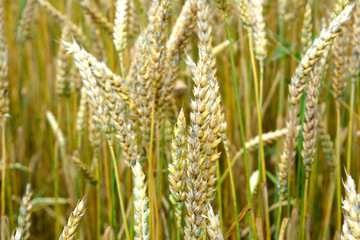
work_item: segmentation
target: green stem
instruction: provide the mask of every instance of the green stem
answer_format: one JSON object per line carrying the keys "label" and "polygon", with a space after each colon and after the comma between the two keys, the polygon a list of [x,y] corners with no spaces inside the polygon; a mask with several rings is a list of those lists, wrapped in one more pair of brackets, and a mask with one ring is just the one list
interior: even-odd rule
{"label": "green stem", "polygon": [[336,132],[336,179],[337,199],[337,212],[336,229],[341,232],[341,213],[342,215],[341,208],[341,173],[340,166],[341,162],[340,158],[341,138],[341,122],[340,124],[341,119],[340,110],[340,106],[339,102],[336,102],[336,115],[337,119]]}
{"label": "green stem", "polygon": [[6,186],[5,183],[6,177],[5,179],[6,169],[6,155],[5,138],[6,134],[5,136],[6,119],[4,119],[2,123],[2,174],[1,193],[1,215],[4,216],[5,216],[5,190]]}
{"label": "green stem", "polygon": [[[279,69],[280,73],[279,94],[279,99],[278,103],[277,116],[278,116],[277,123],[277,128],[278,130],[281,126],[282,128],[280,119],[282,119],[283,115],[284,104],[283,103],[284,96],[285,74],[284,72],[285,68],[285,60],[283,56],[280,60],[280,65]],[[277,219],[277,223],[275,233],[275,239],[278,239],[281,225],[282,213],[282,205],[280,201],[279,208]],[[284,41],[284,18],[283,14],[280,14],[279,21],[279,41],[280,41],[282,45]],[[281,145],[279,142],[277,145],[277,158],[276,158],[279,162],[281,151]],[[280,196],[279,199],[281,201]]]}
{"label": "green stem", "polygon": [[[239,90],[236,73],[235,63],[233,50],[232,41],[229,25],[227,12],[224,10],[223,12],[225,20],[227,37],[229,42],[229,47],[230,57],[232,69],[232,74],[236,95],[235,93],[236,98],[238,115],[240,126],[241,138],[244,151],[244,157],[245,171],[247,184],[247,198],[248,204],[251,208],[250,215],[251,219],[250,232],[250,236],[253,236],[253,239],[256,235],[256,231],[253,229],[255,226],[255,222],[254,218],[253,205],[250,187],[250,183],[249,178],[250,180],[249,168],[248,163],[247,152],[245,144],[246,139],[245,138],[245,133],[243,120],[241,110]],[[240,229],[238,221],[236,221],[237,239],[240,239]],[[235,210],[235,221],[238,216]],[[231,165],[227,166],[230,167]]]}
{"label": "green stem", "polygon": [[[253,38],[252,31],[250,28],[248,32],[249,40],[249,47],[253,72],[253,79],[255,91],[255,97],[256,107],[258,119],[259,143],[259,148],[260,154],[261,164],[259,167],[261,171],[261,178],[263,185],[266,189],[267,188],[266,183],[266,167],[265,162],[264,151],[262,135],[262,121],[260,103],[258,80],[255,58],[253,48],[254,50],[253,43]],[[268,212],[264,212],[265,216],[266,234],[266,239],[270,239],[271,234],[270,229],[270,223],[269,214]],[[266,202],[268,201],[265,201],[264,206],[265,209],[267,209]],[[267,192],[267,189],[264,191]],[[264,192],[261,193],[264,194]]]}
{"label": "green stem", "polygon": [[301,240],[303,240],[304,239],[306,234],[305,235],[306,218],[307,201],[309,180],[310,176],[309,177],[309,172],[306,172],[305,188],[304,191],[303,206],[302,215],[301,232]]}
{"label": "green stem", "polygon": [[356,78],[352,77],[354,78],[351,78],[351,89],[350,104],[349,123],[349,131],[347,145],[347,159],[346,168],[350,175],[351,173],[351,153],[352,143],[353,125],[354,106],[355,94],[355,84]]}
{"label": "green stem", "polygon": [[128,229],[125,210],[122,196],[121,191],[120,180],[117,163],[116,164],[116,159],[114,151],[112,144],[112,140],[110,136],[106,136],[111,154],[111,156],[113,164],[115,174],[117,189],[120,202],[121,213],[122,215],[124,226],[126,238],[128,240],[130,240],[130,235]]}

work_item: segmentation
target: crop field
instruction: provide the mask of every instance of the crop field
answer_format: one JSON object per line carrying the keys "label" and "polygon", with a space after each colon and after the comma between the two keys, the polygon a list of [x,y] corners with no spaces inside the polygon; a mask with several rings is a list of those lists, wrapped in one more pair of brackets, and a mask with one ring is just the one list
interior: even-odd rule
{"label": "crop field", "polygon": [[284,240],[349,240],[360,239],[360,56],[360,0],[0,0],[0,240],[56,239],[65,240],[133,240],[223,240],[227,239]]}

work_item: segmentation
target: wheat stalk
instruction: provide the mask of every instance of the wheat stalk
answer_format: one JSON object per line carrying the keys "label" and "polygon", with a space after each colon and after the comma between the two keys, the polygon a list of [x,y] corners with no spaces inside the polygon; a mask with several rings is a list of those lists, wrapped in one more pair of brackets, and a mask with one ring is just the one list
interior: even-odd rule
{"label": "wheat stalk", "polygon": [[9,61],[7,41],[5,34],[4,10],[4,4],[2,0],[0,3],[0,120],[1,122],[5,122],[6,118],[9,117],[9,99],[8,95],[9,95],[8,85],[9,85],[7,77],[8,77],[8,61]]}
{"label": "wheat stalk", "polygon": [[59,11],[47,1],[45,0],[36,0],[40,5],[64,27],[67,26],[75,38],[79,41],[82,41],[87,38],[85,38],[81,29],[73,23],[63,14]]}

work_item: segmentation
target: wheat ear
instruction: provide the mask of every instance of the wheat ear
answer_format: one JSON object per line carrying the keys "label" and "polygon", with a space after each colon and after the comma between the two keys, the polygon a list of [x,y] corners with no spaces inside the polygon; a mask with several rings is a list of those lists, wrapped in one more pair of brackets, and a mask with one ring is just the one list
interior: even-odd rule
{"label": "wheat ear", "polygon": [[266,58],[267,54],[266,46],[267,44],[266,34],[265,27],[265,22],[263,14],[263,10],[264,0],[253,0],[250,5],[251,11],[251,19],[252,23],[254,40],[255,46],[255,51],[256,57],[261,63]]}
{"label": "wheat ear", "polygon": [[303,47],[302,49],[302,53],[303,55],[306,51],[311,45],[312,41],[311,36],[312,38],[312,12],[311,7],[309,3],[306,3],[305,11],[304,16],[301,35],[301,42]]}
{"label": "wheat ear", "polygon": [[358,0],[357,3],[355,7],[353,18],[353,25],[352,30],[351,43],[353,51],[353,54],[350,60],[350,71],[353,76],[357,76],[359,72],[360,68],[359,59],[360,61],[360,3]]}
{"label": "wheat ear", "polygon": [[183,208],[183,203],[185,200],[185,170],[187,150],[186,131],[186,122],[184,112],[182,108],[178,117],[177,122],[174,128],[174,132],[173,139],[171,145],[171,155],[172,161],[169,165],[169,178],[170,198],[171,202],[175,205],[175,214],[177,218],[177,222],[179,229],[181,226],[181,220]]}
{"label": "wheat ear", "polygon": [[83,79],[83,81],[87,80],[91,82],[92,81],[98,82],[98,83],[104,90],[108,80],[110,83],[112,88],[116,93],[116,94],[120,96],[123,101],[128,102],[128,93],[129,89],[127,85],[124,84],[123,79],[119,76],[115,74],[108,68],[104,62],[99,61],[92,55],[78,45],[74,40],[73,43],[63,42],[68,52],[74,56],[75,64],[78,68],[81,75]]}
{"label": "wheat ear", "polygon": [[344,222],[342,226],[342,230],[341,239],[344,240],[360,239],[360,227],[359,229],[360,221],[360,197],[356,191],[355,183],[351,176],[348,173],[346,183],[344,183],[345,193],[345,197],[342,201],[342,205],[344,218]]}
{"label": "wheat ear", "polygon": [[77,151],[72,157],[72,160],[75,165],[89,182],[91,183],[89,184],[95,185],[99,182],[98,181],[95,176],[94,174],[87,165],[80,160],[78,156],[78,155]]}
{"label": "wheat ear", "polygon": [[334,49],[332,58],[334,66],[333,73],[332,84],[332,88],[333,88],[337,98],[338,98],[342,97],[345,91],[346,86],[347,82],[346,73],[345,59],[344,55],[346,51],[345,37],[346,36],[342,33],[338,38],[334,40]]}
{"label": "wheat ear", "polygon": [[149,216],[150,210],[148,204],[148,200],[146,192],[145,175],[143,171],[139,162],[136,162],[132,169],[133,174],[134,178],[134,210],[135,208],[134,217],[135,222],[134,226],[135,234],[134,240],[150,240],[149,231]]}
{"label": "wheat ear", "polygon": [[97,25],[101,27],[105,30],[110,34],[114,33],[113,32],[114,27],[112,23],[107,20],[101,13],[99,9],[98,10],[94,4],[93,4],[88,0],[84,0],[80,2],[80,6],[82,7],[86,14],[88,14],[91,18],[92,21]]}
{"label": "wheat ear", "polygon": [[[56,87],[56,93],[61,96],[64,95],[69,95],[74,89],[74,81],[70,81],[72,80],[68,77],[69,66],[68,59],[64,45],[60,44],[58,51],[56,63],[56,79],[55,83]],[[71,33],[66,25],[62,30],[61,37],[61,41],[68,41]]]}
{"label": "wheat ear", "polygon": [[30,238],[31,215],[32,207],[31,199],[32,195],[31,188],[30,184],[27,184],[26,189],[25,195],[23,196],[21,201],[18,219],[18,228],[21,232],[21,239],[26,240]]}
{"label": "wheat ear", "polygon": [[115,47],[118,52],[120,57],[122,57],[122,54],[120,54],[127,46],[127,35],[129,19],[129,0],[117,0],[116,5],[116,10],[114,23],[113,40]]}
{"label": "wheat ear", "polygon": [[305,121],[303,127],[303,148],[301,153],[303,158],[304,167],[307,172],[310,172],[311,166],[315,160],[315,158],[317,143],[319,116],[319,106],[318,108],[319,94],[320,82],[324,65],[325,64],[326,56],[323,56],[319,62],[316,65],[313,71],[310,75],[310,80],[309,80],[306,103],[305,110]]}
{"label": "wheat ear", "polygon": [[17,28],[16,37],[17,42],[21,44],[25,42],[25,41],[28,36],[30,26],[31,28],[32,21],[33,23],[35,13],[34,12],[35,10],[36,0],[27,0],[24,8],[22,14],[20,21]]}
{"label": "wheat ear", "polygon": [[203,178],[202,169],[205,159],[200,149],[200,140],[196,133],[193,129],[196,127],[190,128],[190,135],[188,139],[187,170],[186,181],[187,188],[185,205],[187,209],[186,223],[185,228],[185,239],[187,240],[202,239],[205,233],[204,224],[204,217],[206,210],[206,183]]}
{"label": "wheat ear", "polygon": [[220,225],[219,216],[214,214],[214,212],[210,204],[208,206],[207,218],[208,222],[207,227],[207,232],[209,236],[209,239],[214,240],[222,240],[224,239],[222,234],[221,231]]}
{"label": "wheat ear", "polygon": [[78,202],[77,205],[74,210],[71,214],[66,225],[65,225],[62,233],[60,236],[59,240],[70,240],[74,239],[75,236],[78,228],[78,226],[86,210],[85,207],[85,198],[84,198]]}
{"label": "wheat ear", "polygon": [[299,120],[298,113],[299,109],[298,102],[304,91],[306,84],[306,80],[313,68],[333,39],[337,36],[343,23],[345,23],[349,18],[354,5],[349,5],[341,12],[334,19],[327,28],[322,30],[319,37],[315,39],[313,43],[306,52],[291,79],[291,82],[289,86],[289,95],[288,99],[291,105],[289,112],[289,119],[287,123],[288,132],[286,136],[286,140],[284,142],[284,146],[279,165],[279,170],[278,174],[279,178],[279,188],[281,193],[280,195],[282,198],[287,190],[288,178],[295,155],[295,149],[297,145],[295,141],[298,134],[296,130]]}
{"label": "wheat ear", "polygon": [[174,105],[173,99],[175,80],[177,76],[179,70],[180,60],[183,54],[185,48],[193,32],[194,24],[196,20],[197,6],[196,1],[192,0],[187,0],[184,4],[181,12],[179,16],[176,21],[175,25],[172,31],[169,39],[166,44],[166,49],[167,67],[166,76],[164,81],[164,85],[161,90],[162,91],[161,96],[163,99],[160,100],[164,106],[166,112],[171,119],[170,107]]}
{"label": "wheat ear", "polygon": [[[157,0],[153,0],[152,6],[149,13],[149,23],[147,31],[147,39],[149,46],[149,54],[150,52],[149,61],[149,71],[148,71],[150,79],[153,85],[153,94],[155,103],[156,111],[160,110],[159,101],[162,97],[161,96],[161,89],[163,85],[164,77],[164,70],[166,55],[166,28],[168,24],[168,20],[170,16],[170,0],[161,0],[159,4]],[[158,5],[158,8],[154,7]],[[158,114],[159,117],[162,114]]]}

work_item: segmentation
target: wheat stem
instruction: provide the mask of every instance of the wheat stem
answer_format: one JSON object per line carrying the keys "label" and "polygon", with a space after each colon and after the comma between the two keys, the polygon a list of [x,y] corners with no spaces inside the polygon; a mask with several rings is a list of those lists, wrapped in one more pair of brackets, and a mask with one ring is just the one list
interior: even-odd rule
{"label": "wheat stem", "polygon": [[126,238],[128,240],[130,240],[130,236],[127,224],[126,213],[125,211],[123,199],[121,191],[120,179],[118,170],[118,166],[116,161],[116,157],[114,152],[113,145],[112,141],[111,136],[107,136],[108,145],[110,150],[111,156],[112,161],[115,174],[117,190],[118,191],[118,195],[120,202],[120,207],[124,225]]}

